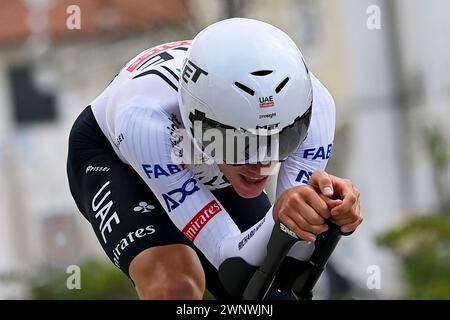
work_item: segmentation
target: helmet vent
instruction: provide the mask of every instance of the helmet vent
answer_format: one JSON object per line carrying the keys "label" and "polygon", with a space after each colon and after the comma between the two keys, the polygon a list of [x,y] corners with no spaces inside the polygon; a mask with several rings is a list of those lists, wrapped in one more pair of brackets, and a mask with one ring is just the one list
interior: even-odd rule
{"label": "helmet vent", "polygon": [[289,81],[289,77],[286,77],[276,88],[275,90],[277,94],[281,91],[288,82]]}
{"label": "helmet vent", "polygon": [[261,70],[257,71],[250,73],[255,76],[265,76],[270,74],[274,71],[270,70]]}
{"label": "helmet vent", "polygon": [[255,91],[244,85],[238,82],[233,83],[240,89],[247,93],[248,94],[252,96],[255,94]]}

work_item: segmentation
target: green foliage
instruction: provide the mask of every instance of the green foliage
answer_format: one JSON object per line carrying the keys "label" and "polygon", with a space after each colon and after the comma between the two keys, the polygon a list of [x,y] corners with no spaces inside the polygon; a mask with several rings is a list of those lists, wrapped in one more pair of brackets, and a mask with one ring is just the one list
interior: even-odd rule
{"label": "green foliage", "polygon": [[439,214],[430,216],[413,218],[406,222],[402,225],[382,235],[378,238],[378,243],[383,246],[390,248],[400,256],[404,264],[405,278],[407,285],[406,299],[450,299],[450,212],[443,212]]}
{"label": "green foliage", "polygon": [[433,171],[432,175],[438,201],[437,205],[442,210],[438,214],[421,217],[411,218],[402,225],[387,232],[379,237],[378,243],[393,250],[403,260],[405,278],[407,286],[406,299],[450,299],[450,189],[448,177],[448,170],[450,159],[450,153],[449,144],[443,129],[440,125],[425,127],[423,132],[424,144],[431,161]]}
{"label": "green foliage", "polygon": [[67,273],[65,268],[54,268],[48,269],[33,280],[31,284],[31,299],[47,299],[51,300],[55,299],[62,300],[72,299],[81,300],[93,300],[136,299],[137,295],[132,283],[124,274],[110,263],[93,260],[89,260],[79,266],[81,271],[81,289],[67,289],[67,279],[72,275]]}
{"label": "green foliage", "polygon": [[434,166],[440,169],[442,168],[446,169],[450,161],[450,153],[447,140],[442,132],[443,130],[438,126],[434,126],[432,127],[428,127],[424,129],[424,135],[425,145],[427,150],[431,157]]}
{"label": "green foliage", "polygon": [[450,178],[449,174],[450,156],[450,149],[449,142],[442,127],[438,125],[425,128],[423,137],[426,149],[432,163],[432,169],[433,173],[432,176],[438,199],[438,204],[442,210],[450,213],[450,184],[449,186]]}

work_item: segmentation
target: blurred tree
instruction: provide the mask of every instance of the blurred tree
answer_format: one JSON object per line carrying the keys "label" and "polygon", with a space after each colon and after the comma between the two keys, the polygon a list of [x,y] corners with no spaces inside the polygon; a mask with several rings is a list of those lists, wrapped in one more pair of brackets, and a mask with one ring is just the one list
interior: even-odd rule
{"label": "blurred tree", "polygon": [[440,210],[450,212],[450,181],[449,172],[450,154],[448,142],[443,131],[439,125],[431,126],[424,129],[424,135],[425,145],[432,162],[434,184],[438,193]]}
{"label": "blurred tree", "polygon": [[396,252],[403,261],[405,278],[407,288],[406,299],[450,299],[450,227],[449,212],[444,212],[439,214],[430,216],[413,218],[406,222],[401,226],[394,229],[386,233],[379,237],[379,244],[388,247]]}
{"label": "blurred tree", "polygon": [[88,260],[79,266],[81,271],[81,289],[68,289],[66,284],[70,274],[66,273],[66,270],[53,268],[45,271],[30,281],[31,289],[31,299],[51,299],[65,300],[69,299],[84,300],[113,300],[117,299],[124,300],[137,299],[137,295],[135,290],[131,281],[124,276],[119,270],[109,263],[95,260]]}
{"label": "blurred tree", "polygon": [[407,287],[406,299],[450,299],[450,181],[448,174],[450,159],[450,155],[447,141],[439,126],[435,126],[425,129],[424,134],[425,145],[433,165],[433,177],[439,200],[439,211],[420,217],[410,218],[401,225],[381,235],[378,239],[378,243],[393,250],[399,255],[403,262]]}

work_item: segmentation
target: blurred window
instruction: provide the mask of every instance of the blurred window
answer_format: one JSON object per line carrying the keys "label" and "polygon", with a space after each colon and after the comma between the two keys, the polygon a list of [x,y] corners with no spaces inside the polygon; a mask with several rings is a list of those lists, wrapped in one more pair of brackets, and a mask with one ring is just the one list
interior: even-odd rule
{"label": "blurred window", "polygon": [[13,110],[13,115],[14,121],[18,124],[26,124],[34,122],[53,121],[56,119],[56,113],[55,96],[46,92],[42,92],[34,85],[32,77],[32,71],[30,66],[22,65],[20,66],[14,66],[9,69],[9,78],[12,96]]}
{"label": "blurred window", "polygon": [[50,216],[43,219],[42,224],[41,235],[44,258],[47,264],[56,265],[66,265],[72,263],[80,258],[81,246],[81,236],[77,227],[74,216],[61,214],[61,215]]}

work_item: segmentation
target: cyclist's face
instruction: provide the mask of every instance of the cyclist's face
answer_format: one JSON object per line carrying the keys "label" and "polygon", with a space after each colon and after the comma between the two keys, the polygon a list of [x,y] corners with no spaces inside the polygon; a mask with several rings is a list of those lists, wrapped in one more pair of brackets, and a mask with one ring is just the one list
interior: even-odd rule
{"label": "cyclist's face", "polygon": [[275,164],[256,164],[235,166],[224,164],[220,164],[218,165],[220,169],[229,181],[239,195],[245,198],[253,198],[260,195],[267,184],[269,176],[272,170],[271,169]]}

